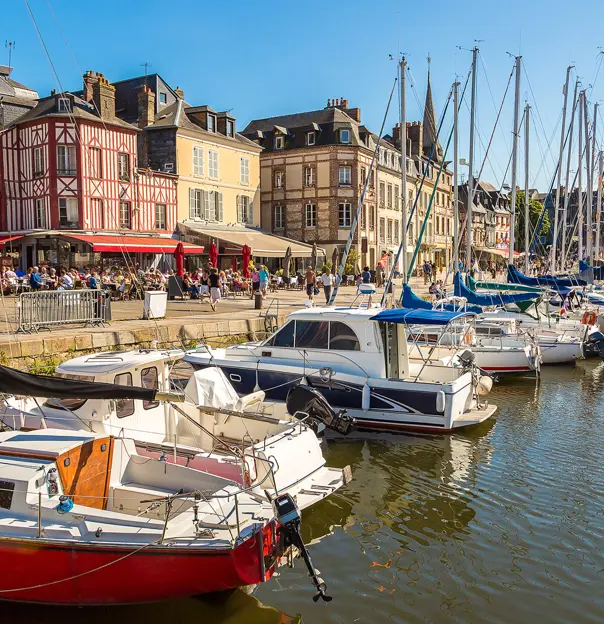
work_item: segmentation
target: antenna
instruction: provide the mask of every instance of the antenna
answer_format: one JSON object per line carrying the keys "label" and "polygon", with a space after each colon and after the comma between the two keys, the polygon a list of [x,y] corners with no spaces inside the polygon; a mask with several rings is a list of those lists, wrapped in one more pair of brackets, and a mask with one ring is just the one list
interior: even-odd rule
{"label": "antenna", "polygon": [[10,41],[6,40],[5,43],[5,47],[9,49],[8,56],[8,65],[10,69],[11,67],[12,52],[16,46],[16,42],[14,41]]}
{"label": "antenna", "polygon": [[145,87],[147,87],[147,78],[148,68],[153,66],[150,63],[145,61],[146,62],[141,63],[140,66],[144,67]]}

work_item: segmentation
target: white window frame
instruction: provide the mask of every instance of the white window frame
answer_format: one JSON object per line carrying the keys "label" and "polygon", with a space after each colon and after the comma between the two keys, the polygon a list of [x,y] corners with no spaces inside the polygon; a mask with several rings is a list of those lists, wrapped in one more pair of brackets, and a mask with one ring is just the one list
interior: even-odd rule
{"label": "white window frame", "polygon": [[35,224],[35,229],[46,229],[46,212],[45,201],[41,198],[37,198],[35,201],[35,207],[36,211],[35,218],[36,219]]}
{"label": "white window frame", "polygon": [[33,157],[34,177],[41,177],[44,173],[44,147],[35,147],[33,150]]}
{"label": "white window frame", "polygon": [[234,137],[235,132],[235,128],[234,121],[230,119],[226,119],[226,136],[230,137]]}
{"label": "white window frame", "polygon": [[79,217],[78,212],[78,202],[77,198],[67,197],[60,197],[58,201],[59,205],[59,210],[60,226],[65,227],[69,227],[73,225],[77,226]]}
{"label": "white window frame", "polygon": [[57,176],[75,176],[77,172],[77,167],[76,150],[75,145],[61,144],[57,146]]}
{"label": "white window frame", "polygon": [[245,195],[238,195],[238,204],[237,217],[239,223],[249,224],[253,224],[253,201],[249,196]]}
{"label": "white window frame", "polygon": [[306,145],[309,146],[314,146],[316,142],[316,133],[313,131],[307,133],[306,138]]}
{"label": "white window frame", "polygon": [[275,205],[274,208],[274,229],[279,230],[284,229],[285,223],[285,218],[284,220],[285,215],[284,206],[282,205]]}
{"label": "white window frame", "polygon": [[189,188],[189,219],[203,219],[203,212],[204,208],[203,203],[203,192],[201,189]]}
{"label": "white window frame", "polygon": [[218,150],[210,149],[208,151],[208,173],[209,177],[215,179],[219,178],[219,154]]}
{"label": "white window frame", "polygon": [[118,179],[123,182],[129,182],[131,179],[130,164],[131,166],[130,157],[130,153],[120,152],[118,155]]}
{"label": "white window frame", "polygon": [[284,188],[284,171],[280,170],[276,171],[275,172],[275,176],[274,180],[275,188],[281,189]]}
{"label": "white window frame", "polygon": [[274,148],[275,150],[279,150],[284,149],[285,145],[285,137],[281,135],[278,135],[274,137]]}
{"label": "white window frame", "polygon": [[339,186],[351,186],[352,182],[352,170],[351,166],[347,165],[339,165]]}
{"label": "white window frame", "polygon": [[69,98],[64,98],[60,97],[57,101],[57,111],[60,113],[66,113],[71,112],[71,102]]}
{"label": "white window frame", "polygon": [[352,224],[352,215],[351,204],[348,202],[339,202],[338,207],[338,223],[340,228],[350,228]]}
{"label": "white window frame", "polygon": [[249,167],[249,158],[243,156],[240,161],[240,183],[246,186],[250,184]]}
{"label": "white window frame", "polygon": [[304,184],[306,187],[310,187],[314,186],[314,171],[313,167],[307,166],[304,171]]}
{"label": "white window frame", "polygon": [[317,208],[316,204],[312,203],[307,203],[305,206],[305,228],[312,228],[316,227],[317,219]]}
{"label": "white window frame", "polygon": [[102,179],[103,170],[102,161],[102,149],[95,147],[90,147],[90,177],[96,179]]}
{"label": "white window frame", "polygon": [[350,135],[351,137],[351,131],[350,129],[342,128],[339,132],[339,142],[342,144],[350,144],[351,140]]}
{"label": "white window frame", "polygon": [[[132,211],[131,202],[127,201],[119,201],[119,229],[132,230]],[[125,225],[126,221],[122,216],[127,215],[127,225]]]}
{"label": "white window frame", "polygon": [[387,185],[387,207],[390,209],[394,208],[393,207],[393,186],[390,182]]}
{"label": "white window frame", "polygon": [[379,242],[381,243],[385,243],[386,235],[386,219],[382,217],[379,220]]}
{"label": "white window frame", "polygon": [[163,230],[167,229],[167,205],[164,203],[155,203],[155,229],[159,230]]}
{"label": "white window frame", "polygon": [[208,113],[207,118],[207,130],[210,132],[216,132],[216,116]]}
{"label": "white window frame", "polygon": [[193,176],[204,176],[204,148],[201,146],[193,146],[192,154],[193,166]]}

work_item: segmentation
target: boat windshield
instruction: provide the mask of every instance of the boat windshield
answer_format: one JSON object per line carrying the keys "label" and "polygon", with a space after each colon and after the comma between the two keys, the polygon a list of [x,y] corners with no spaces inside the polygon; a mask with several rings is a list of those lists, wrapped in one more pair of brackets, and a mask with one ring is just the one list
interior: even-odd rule
{"label": "boat windshield", "polygon": [[[67,410],[71,411],[79,409],[86,403],[87,399],[72,398],[66,399],[68,398],[58,399],[48,398],[42,405],[54,409]],[[70,374],[66,373],[58,372],[54,376],[71,380],[86,381],[90,382],[94,381],[94,376]]]}

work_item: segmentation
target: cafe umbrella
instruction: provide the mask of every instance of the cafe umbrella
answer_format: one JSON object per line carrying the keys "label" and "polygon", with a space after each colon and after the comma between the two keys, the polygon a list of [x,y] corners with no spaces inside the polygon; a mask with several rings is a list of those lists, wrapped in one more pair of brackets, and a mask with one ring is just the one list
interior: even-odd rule
{"label": "cafe umbrella", "polygon": [[243,277],[248,278],[250,277],[249,264],[251,257],[251,249],[246,243],[242,249],[242,271]]}

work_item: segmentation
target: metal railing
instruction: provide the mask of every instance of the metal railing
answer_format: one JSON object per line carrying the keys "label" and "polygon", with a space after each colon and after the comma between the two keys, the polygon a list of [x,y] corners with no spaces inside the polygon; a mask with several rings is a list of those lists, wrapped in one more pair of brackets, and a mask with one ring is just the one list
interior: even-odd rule
{"label": "metal railing", "polygon": [[91,326],[104,325],[111,317],[109,294],[101,290],[92,289],[88,290],[66,290],[29,292],[20,294],[17,301],[18,317],[19,326],[17,331],[27,333],[49,330],[54,326],[69,324],[85,324]]}

